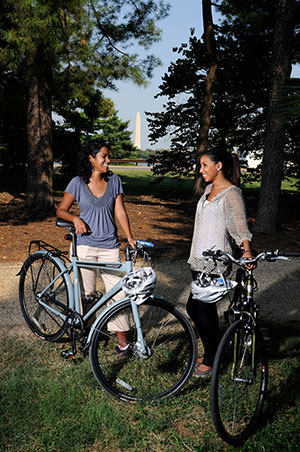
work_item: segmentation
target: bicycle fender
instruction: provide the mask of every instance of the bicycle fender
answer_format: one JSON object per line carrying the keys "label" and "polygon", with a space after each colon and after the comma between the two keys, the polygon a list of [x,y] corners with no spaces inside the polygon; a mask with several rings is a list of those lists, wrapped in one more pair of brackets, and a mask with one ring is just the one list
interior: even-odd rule
{"label": "bicycle fender", "polygon": [[[125,301],[131,301],[128,297],[124,297],[116,302],[112,305],[107,306],[96,319],[92,325],[87,339],[87,344],[89,344],[91,340],[94,330],[95,330],[105,314],[110,310],[112,306],[116,306],[120,304]],[[166,301],[164,298],[164,297],[152,294],[148,297],[155,300],[156,299],[158,299],[162,301]]]}
{"label": "bicycle fender", "polygon": [[23,264],[20,270],[16,276],[20,275],[22,271],[25,266],[25,264],[30,257],[38,254],[41,255],[50,256],[53,261],[58,265],[59,269],[61,272],[65,272],[64,275],[67,287],[68,294],[69,298],[69,303],[73,296],[73,287],[71,279],[66,267],[62,260],[58,257],[54,256],[50,253],[48,251],[40,250],[30,254]]}

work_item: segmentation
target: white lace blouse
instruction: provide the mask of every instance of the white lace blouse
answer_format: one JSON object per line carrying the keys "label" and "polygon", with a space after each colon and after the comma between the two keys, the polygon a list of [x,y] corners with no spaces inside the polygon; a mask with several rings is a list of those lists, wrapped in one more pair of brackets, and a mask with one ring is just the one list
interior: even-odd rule
{"label": "white lace blouse", "polygon": [[190,255],[188,262],[191,266],[191,270],[202,271],[205,267],[208,272],[214,270],[207,265],[207,261],[203,260],[202,252],[209,249],[219,250],[232,252],[232,239],[240,247],[245,239],[251,241],[252,235],[249,231],[246,217],[245,206],[241,190],[237,187],[233,185],[218,194],[208,203],[207,199],[213,184],[209,184],[205,189],[204,193],[198,202],[195,219],[193,236]]}

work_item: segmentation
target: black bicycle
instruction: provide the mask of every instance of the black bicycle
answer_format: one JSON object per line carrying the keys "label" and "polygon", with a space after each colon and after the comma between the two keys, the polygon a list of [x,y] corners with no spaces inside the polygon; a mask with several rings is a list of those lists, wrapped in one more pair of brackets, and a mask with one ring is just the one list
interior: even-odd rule
{"label": "black bicycle", "polygon": [[[266,396],[268,377],[268,362],[265,342],[258,323],[259,306],[254,302],[253,292],[256,286],[253,273],[259,260],[265,260],[271,262],[279,259],[288,260],[288,256],[300,256],[300,252],[296,251],[277,251],[263,252],[251,260],[242,259],[235,259],[230,253],[219,251],[208,251],[203,254],[216,262],[226,260],[235,264],[239,267],[236,276],[237,285],[234,290],[234,294],[229,308],[224,315],[231,324],[221,340],[215,357],[211,382],[210,402],[213,421],[216,429],[221,438],[228,443],[235,446],[240,445],[254,432],[261,414]],[[250,269],[249,264],[253,264]]]}

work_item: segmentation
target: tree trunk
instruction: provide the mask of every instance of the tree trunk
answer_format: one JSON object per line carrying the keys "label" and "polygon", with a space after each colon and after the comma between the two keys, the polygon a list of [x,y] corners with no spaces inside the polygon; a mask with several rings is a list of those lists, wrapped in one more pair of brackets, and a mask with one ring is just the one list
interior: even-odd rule
{"label": "tree trunk", "polygon": [[294,25],[294,19],[296,4],[296,0],[278,0],[276,10],[276,14],[274,30],[273,49],[270,71],[271,75],[270,80],[269,100],[267,109],[266,122],[265,144],[262,168],[262,180],[260,192],[258,208],[254,230],[255,232],[270,233],[275,233],[278,212],[281,184],[283,172],[284,148],[284,127],[280,112],[280,108],[278,100],[282,93],[282,89],[291,73],[291,54]]}
{"label": "tree trunk", "polygon": [[210,114],[213,97],[213,86],[216,80],[217,74],[218,62],[216,46],[213,27],[212,10],[211,0],[202,0],[203,17],[204,39],[209,60],[209,69],[205,80],[203,104],[201,116],[201,123],[199,135],[200,135],[200,144],[197,151],[195,179],[195,187],[194,187],[196,194],[200,194],[201,192],[199,172],[200,168],[200,154],[207,149],[208,141],[208,136],[211,120]]}
{"label": "tree trunk", "polygon": [[29,85],[28,94],[27,126],[28,142],[27,165],[27,181],[26,206],[47,213],[53,213],[54,209],[52,185],[53,177],[52,127],[51,108],[51,69],[43,63],[41,58],[40,63],[40,69],[32,77]]}

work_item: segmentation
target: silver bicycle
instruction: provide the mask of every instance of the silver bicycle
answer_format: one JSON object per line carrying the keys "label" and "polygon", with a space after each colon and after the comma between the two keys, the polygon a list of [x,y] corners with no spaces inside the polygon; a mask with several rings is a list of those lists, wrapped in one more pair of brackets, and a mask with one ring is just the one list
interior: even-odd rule
{"label": "silver bicycle", "polygon": [[[135,260],[140,256],[144,264],[151,261],[148,249],[154,245],[149,242],[138,241],[135,250],[126,247],[126,261],[113,263],[82,261],[78,260],[76,249],[76,235],[73,223],[58,219],[56,225],[68,229],[67,239],[71,240],[71,260],[67,258],[66,253],[43,241],[31,241],[29,249],[29,255],[20,269],[19,295],[22,312],[28,326],[39,338],[49,341],[57,341],[63,336],[68,336],[72,349],[61,352],[64,358],[75,357],[78,351],[85,355],[89,353],[90,362],[94,375],[102,387],[111,395],[125,401],[150,400],[170,396],[176,393],[187,383],[194,369],[197,353],[195,334],[189,321],[179,309],[161,297],[150,294],[142,304],[138,304],[127,296],[117,301],[113,301],[113,297],[122,290],[124,278],[132,271]],[[80,268],[92,268],[123,272],[124,276],[106,295],[96,292],[82,301],[80,286]],[[124,314],[129,320],[130,330],[126,332],[128,346],[126,353],[116,354],[117,335],[109,326]],[[91,320],[96,313],[98,315],[90,327]],[[38,251],[30,252],[35,245]]]}

